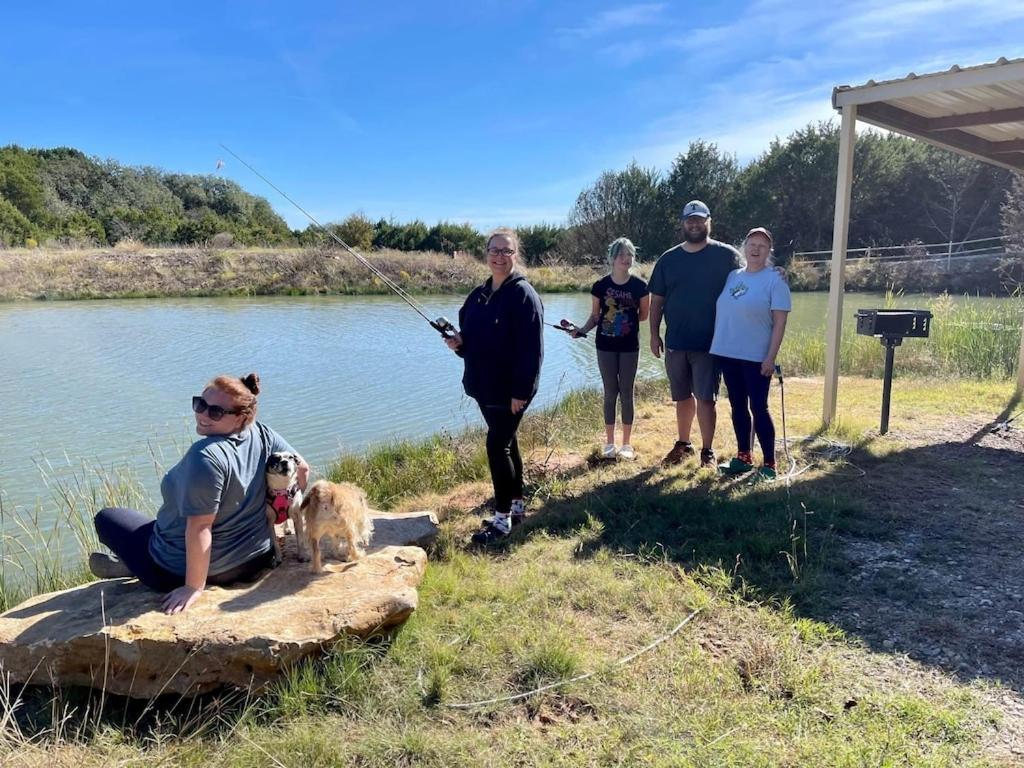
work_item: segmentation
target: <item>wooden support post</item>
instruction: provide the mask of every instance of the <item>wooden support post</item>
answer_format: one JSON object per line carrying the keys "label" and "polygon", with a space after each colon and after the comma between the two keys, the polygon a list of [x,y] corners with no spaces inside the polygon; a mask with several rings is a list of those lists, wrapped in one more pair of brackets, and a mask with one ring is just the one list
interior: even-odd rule
{"label": "wooden support post", "polygon": [[823,422],[827,427],[836,418],[842,327],[843,298],[845,283],[845,268],[849,223],[857,107],[853,103],[842,107],[833,236],[830,288],[827,313],[825,386],[824,391]]}
{"label": "wooden support post", "polygon": [[1024,326],[1022,326],[1022,330],[1021,341],[1018,360],[1017,383],[1017,393],[1022,396],[1024,396]]}

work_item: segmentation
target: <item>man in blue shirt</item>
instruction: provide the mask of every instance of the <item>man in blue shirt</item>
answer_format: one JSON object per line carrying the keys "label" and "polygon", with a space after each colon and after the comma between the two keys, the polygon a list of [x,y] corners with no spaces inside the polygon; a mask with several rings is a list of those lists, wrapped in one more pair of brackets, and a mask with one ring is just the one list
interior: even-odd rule
{"label": "man in blue shirt", "polygon": [[[667,465],[678,464],[696,451],[689,439],[695,414],[702,438],[701,465],[715,467],[716,459],[712,446],[716,424],[715,404],[719,387],[719,372],[709,351],[714,333],[716,302],[730,272],[742,265],[740,253],[729,245],[710,239],[711,220],[709,207],[697,199],[686,204],[681,215],[684,241],[662,254],[655,266],[648,286],[651,293],[650,324],[652,353],[659,359],[665,351],[666,370],[676,411],[678,440],[662,462]],[[666,322],[666,337],[663,343],[660,330],[663,315]]]}

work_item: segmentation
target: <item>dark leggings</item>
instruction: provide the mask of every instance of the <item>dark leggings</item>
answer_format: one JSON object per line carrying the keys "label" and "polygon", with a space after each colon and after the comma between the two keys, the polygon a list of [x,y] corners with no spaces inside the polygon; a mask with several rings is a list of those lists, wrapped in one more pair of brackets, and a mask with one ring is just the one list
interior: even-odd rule
{"label": "dark leggings", "polygon": [[634,384],[638,365],[639,351],[624,352],[601,350],[597,350],[598,364],[603,383],[604,397],[604,424],[614,426],[617,400],[621,401],[622,424],[632,425],[634,418]]}
{"label": "dark leggings", "polygon": [[500,406],[479,405],[488,428],[486,442],[489,467],[494,489],[496,510],[500,513],[510,513],[512,500],[523,496],[523,465],[516,436],[516,431],[525,412],[525,408],[517,414],[511,413],[510,405]]}
{"label": "dark leggings", "polygon": [[[183,585],[185,576],[172,573],[157,564],[150,553],[149,543],[155,524],[155,520],[135,510],[124,508],[104,508],[94,517],[94,524],[100,542],[110,549],[141,582],[151,589],[161,592],[167,592]],[[207,576],[207,584],[224,586],[231,583],[252,581],[264,569],[272,567],[274,551],[269,552],[221,573]]]}
{"label": "dark leggings", "polygon": [[726,386],[731,407],[731,414],[739,453],[750,453],[752,449],[751,429],[753,425],[766,464],[775,464],[775,429],[768,407],[768,395],[771,378],[762,375],[760,371],[761,363],[718,356],[719,366]]}

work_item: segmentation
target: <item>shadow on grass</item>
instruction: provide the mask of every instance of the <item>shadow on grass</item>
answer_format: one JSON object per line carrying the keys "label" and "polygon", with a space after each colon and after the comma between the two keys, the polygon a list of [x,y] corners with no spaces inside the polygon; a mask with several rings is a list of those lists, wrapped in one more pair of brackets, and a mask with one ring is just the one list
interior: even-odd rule
{"label": "shadow on grass", "polygon": [[850,462],[784,483],[750,485],[746,478],[720,478],[691,464],[671,470],[656,468],[598,485],[576,497],[550,499],[496,551],[511,551],[535,532],[578,537],[577,557],[588,557],[600,549],[679,564],[699,574],[703,567],[719,568],[732,575],[734,588],[746,597],[790,600],[798,615],[834,624],[878,652],[904,654],[964,680],[998,680],[1024,692],[1024,561],[1019,554],[1024,536],[1024,430],[997,430],[1018,403],[1015,398],[997,419],[950,442],[901,449],[895,441],[861,445],[849,457]]}

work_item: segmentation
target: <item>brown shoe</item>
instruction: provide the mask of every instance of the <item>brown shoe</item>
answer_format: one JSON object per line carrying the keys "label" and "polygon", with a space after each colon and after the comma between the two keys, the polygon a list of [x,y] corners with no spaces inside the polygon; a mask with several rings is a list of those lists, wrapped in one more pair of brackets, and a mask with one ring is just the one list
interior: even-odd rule
{"label": "brown shoe", "polygon": [[677,465],[683,462],[686,458],[695,454],[695,450],[691,442],[677,440],[673,447],[665,457],[662,462],[662,466],[670,466]]}
{"label": "brown shoe", "polygon": [[700,462],[701,467],[710,467],[717,468],[717,459],[713,449],[701,449]]}

